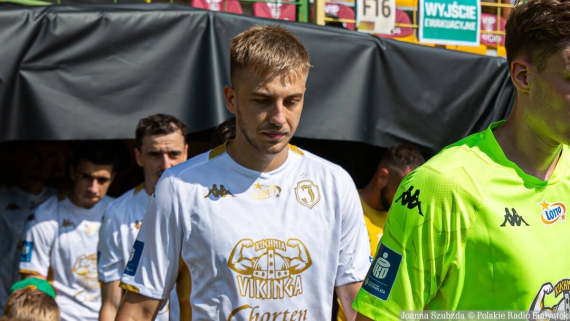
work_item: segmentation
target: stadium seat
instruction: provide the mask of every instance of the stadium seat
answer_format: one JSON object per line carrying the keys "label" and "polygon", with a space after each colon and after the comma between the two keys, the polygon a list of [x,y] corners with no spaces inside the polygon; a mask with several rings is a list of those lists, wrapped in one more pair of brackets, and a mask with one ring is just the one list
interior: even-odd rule
{"label": "stadium seat", "polygon": [[486,55],[487,51],[487,46],[483,45],[485,44],[481,44],[477,47],[469,46],[464,46],[446,45],[446,49],[453,50],[470,53],[484,55]]}
{"label": "stadium seat", "polygon": [[[325,2],[325,12],[327,16],[331,17],[335,17],[341,19],[356,19],[355,13],[353,9],[343,4],[331,2]],[[355,23],[342,23],[343,27],[350,30],[355,30]]]}
{"label": "stadium seat", "polygon": [[497,49],[497,56],[504,57],[506,57],[506,50],[504,46],[498,46]]}
{"label": "stadium seat", "polygon": [[405,42],[411,43],[418,44],[418,41],[415,35],[413,34],[408,35],[403,37],[394,37],[393,39],[400,41]]}
{"label": "stadium seat", "polygon": [[418,8],[418,0],[396,0],[396,6],[403,10],[410,11],[417,10]]}
{"label": "stadium seat", "polygon": [[[377,34],[377,36],[387,38],[401,38],[406,39],[411,35],[413,36],[414,32],[412,28],[408,27],[402,27],[396,26],[394,29],[394,33],[390,35],[391,34]],[[407,13],[400,9],[396,8],[396,24],[412,24],[411,20]],[[401,40],[404,41],[406,40]]]}
{"label": "stadium seat", "polygon": [[280,0],[275,2],[255,2],[252,7],[253,15],[257,17],[268,18],[283,20],[296,21],[296,6],[289,4],[282,4],[287,3]]}
{"label": "stadium seat", "polygon": [[[480,42],[488,47],[492,48],[496,48],[498,42],[500,46],[504,46],[504,35],[491,34],[482,32],[480,36]],[[497,31],[497,14],[481,13],[481,31]],[[505,32],[506,19],[499,17],[499,31]]]}
{"label": "stadium seat", "polygon": [[219,11],[232,13],[239,14],[244,14],[240,3],[236,0],[191,0],[191,6],[197,8],[210,10],[215,11]]}

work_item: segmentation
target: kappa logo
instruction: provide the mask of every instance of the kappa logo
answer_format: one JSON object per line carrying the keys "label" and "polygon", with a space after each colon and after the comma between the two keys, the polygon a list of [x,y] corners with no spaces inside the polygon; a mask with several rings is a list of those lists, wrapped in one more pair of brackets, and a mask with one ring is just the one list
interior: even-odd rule
{"label": "kappa logo", "polygon": [[401,205],[406,207],[411,210],[417,207],[418,209],[418,214],[422,216],[424,216],[421,208],[421,202],[419,199],[420,194],[420,190],[416,189],[415,193],[412,194],[414,187],[415,186],[410,186],[408,190],[402,193],[399,197],[395,202],[396,203],[400,202],[401,200]]}
{"label": "kappa logo", "polygon": [[302,205],[307,207],[311,209],[320,201],[321,197],[319,188],[313,181],[309,180],[304,180],[298,182],[296,187],[294,188],[296,196],[297,201]]}
{"label": "kappa logo", "polygon": [[254,184],[255,189],[252,193],[252,197],[257,200],[263,200],[268,199],[273,197],[278,198],[279,198],[281,191],[281,187],[274,185],[262,185],[259,183],[255,183],[257,184]]}
{"label": "kappa logo", "polygon": [[33,242],[25,241],[23,241],[21,245],[20,260],[22,262],[30,262],[33,249]]}
{"label": "kappa logo", "polygon": [[562,202],[547,203],[544,198],[541,202],[537,204],[541,207],[541,219],[542,223],[546,225],[550,225],[554,224],[558,222],[565,222],[566,216],[566,207],[564,203]]}
{"label": "kappa logo", "polygon": [[229,195],[233,197],[235,197],[222,183],[219,188],[218,188],[217,184],[213,184],[212,188],[210,189],[208,193],[204,198],[213,197],[211,198],[219,199],[220,197],[224,198]]}
{"label": "kappa logo", "polygon": [[6,210],[11,211],[19,210],[22,208],[15,203],[9,203],[6,208]]}
{"label": "kappa logo", "polygon": [[504,227],[508,223],[512,226],[521,226],[521,223],[523,223],[527,226],[530,226],[529,225],[523,218],[523,217],[518,214],[514,208],[510,209],[512,210],[512,214],[510,213],[508,208],[505,208],[505,212],[506,212],[503,223],[499,226]]}
{"label": "kappa logo", "polygon": [[62,226],[65,227],[72,227],[75,225],[68,219],[64,219],[62,222]]}

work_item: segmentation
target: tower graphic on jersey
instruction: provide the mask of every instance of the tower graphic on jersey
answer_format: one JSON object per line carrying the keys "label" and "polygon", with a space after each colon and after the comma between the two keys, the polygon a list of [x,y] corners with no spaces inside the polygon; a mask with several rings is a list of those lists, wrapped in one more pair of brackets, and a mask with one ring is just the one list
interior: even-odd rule
{"label": "tower graphic on jersey", "polygon": [[228,262],[228,267],[238,274],[236,280],[240,295],[244,297],[262,299],[281,299],[296,296],[303,292],[301,273],[308,269],[313,264],[310,255],[305,245],[298,239],[292,238],[285,241],[274,239],[263,239],[256,242],[250,239],[243,239],[238,242],[231,252]]}

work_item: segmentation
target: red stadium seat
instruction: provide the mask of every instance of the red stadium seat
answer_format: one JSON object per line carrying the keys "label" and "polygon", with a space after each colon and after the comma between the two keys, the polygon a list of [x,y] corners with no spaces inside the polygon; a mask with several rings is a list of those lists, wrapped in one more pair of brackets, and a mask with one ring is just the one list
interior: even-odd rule
{"label": "red stadium seat", "polygon": [[276,2],[258,2],[254,3],[252,9],[253,15],[257,17],[277,19],[280,20],[296,21],[296,5],[286,4],[280,0]]}
{"label": "red stadium seat", "polygon": [[[481,33],[480,38],[480,42],[488,47],[497,48],[497,41],[500,46],[504,46],[505,40],[503,35],[490,34],[486,33]],[[497,31],[497,14],[483,13],[481,15],[481,30],[486,31]],[[498,17],[500,18],[499,23],[500,31],[505,31],[505,25],[507,20],[502,17]]]}
{"label": "red stadium seat", "polygon": [[239,14],[244,14],[240,3],[236,0],[192,0],[190,5],[196,8],[205,9],[215,11],[219,11],[232,13]]}
{"label": "red stadium seat", "polygon": [[[411,27],[402,27],[396,26],[394,29],[394,34],[390,35],[391,34],[377,34],[377,36],[387,38],[401,38],[405,39],[409,38],[409,36],[413,35],[414,31]],[[396,9],[396,24],[412,24],[410,18],[406,12],[397,8]]]}
{"label": "red stadium seat", "polygon": [[[331,2],[325,2],[325,13],[329,16],[335,17],[341,19],[356,19],[355,13],[353,9],[343,4]],[[355,23],[343,23],[343,27],[350,30],[355,30]]]}

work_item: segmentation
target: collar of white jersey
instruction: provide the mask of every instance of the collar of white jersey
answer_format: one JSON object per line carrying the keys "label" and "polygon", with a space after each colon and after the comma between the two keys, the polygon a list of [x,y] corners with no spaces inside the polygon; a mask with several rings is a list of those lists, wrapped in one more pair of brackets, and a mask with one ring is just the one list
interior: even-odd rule
{"label": "collar of white jersey", "polygon": [[288,148],[289,152],[286,161],[278,168],[269,172],[261,172],[249,169],[235,162],[227,152],[226,146],[229,141],[227,141],[223,144],[218,146],[210,151],[209,156],[209,161],[218,160],[225,163],[229,166],[237,171],[245,174],[249,176],[264,177],[269,177],[279,173],[288,169],[289,167],[298,162],[305,156],[304,152],[296,146],[288,143]]}

